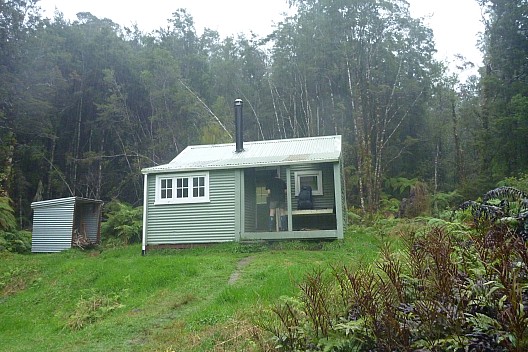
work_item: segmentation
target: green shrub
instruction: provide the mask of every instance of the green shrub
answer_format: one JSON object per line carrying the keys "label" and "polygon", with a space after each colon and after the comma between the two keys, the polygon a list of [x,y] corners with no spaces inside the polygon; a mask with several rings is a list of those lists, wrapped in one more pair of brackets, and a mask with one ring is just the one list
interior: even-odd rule
{"label": "green shrub", "polygon": [[105,204],[104,217],[106,218],[101,227],[102,236],[105,241],[117,239],[123,243],[136,243],[141,241],[142,227],[142,207],[135,207],[135,208],[128,204],[122,203],[116,200],[114,200],[106,205]]}
{"label": "green shrub", "polygon": [[443,192],[438,192],[431,197],[432,204],[434,215],[438,215],[437,216],[447,209],[452,209],[460,204],[464,200],[462,196],[459,192],[455,190],[455,191],[445,193]]}
{"label": "green shrub", "polygon": [[349,206],[347,214],[348,218],[347,220],[348,224],[353,225],[357,225],[363,223],[363,216],[364,214],[362,210],[358,208],[350,207]]}
{"label": "green shrub", "polygon": [[31,232],[27,231],[12,231],[10,232],[0,232],[0,251],[6,251],[23,254],[30,253],[31,251],[32,238],[31,237]]}
{"label": "green shrub", "polygon": [[381,198],[380,203],[380,212],[387,214],[397,215],[400,208],[400,200],[399,200],[395,198],[390,198],[385,195]]}
{"label": "green shrub", "polygon": [[498,182],[497,186],[500,187],[513,187],[522,191],[528,193],[528,174],[521,174],[520,176],[516,177],[510,177]]}
{"label": "green shrub", "polygon": [[470,213],[474,224],[477,228],[486,228],[490,226],[503,225],[507,225],[513,231],[522,236],[524,240],[528,240],[528,193],[513,187],[503,186],[490,190],[477,201],[470,200],[463,203],[457,208],[462,211]]}

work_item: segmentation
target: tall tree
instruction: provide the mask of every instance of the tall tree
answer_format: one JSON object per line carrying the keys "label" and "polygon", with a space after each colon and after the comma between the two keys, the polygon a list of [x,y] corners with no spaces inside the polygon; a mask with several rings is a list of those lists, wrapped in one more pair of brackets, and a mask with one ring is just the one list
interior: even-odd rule
{"label": "tall tree", "polygon": [[37,5],[37,0],[9,0],[0,2],[0,159],[0,196],[9,197],[13,192],[12,178],[13,174],[13,160],[16,146],[17,134],[15,123],[18,117],[25,113],[24,95],[27,95],[25,91],[29,87],[24,78],[23,65],[29,49],[27,41],[33,34],[40,22]]}
{"label": "tall tree", "polygon": [[424,106],[431,80],[434,48],[431,31],[410,16],[407,2],[398,0],[369,1],[365,0],[307,0],[295,2],[300,12],[276,33],[277,41],[273,64],[284,63],[288,69],[275,71],[282,77],[285,71],[289,71],[290,91],[282,94],[282,103],[286,108],[292,130],[307,135],[334,132],[346,133],[348,142],[355,146],[356,162],[360,205],[364,209],[370,211],[378,209],[386,169],[389,164],[399,159],[415,142],[423,123]]}
{"label": "tall tree", "polygon": [[528,119],[525,114],[528,103],[528,39],[528,2],[524,0],[478,0],[485,12],[484,61],[485,67],[482,73],[483,78],[482,109],[482,129],[481,144],[485,148],[482,160],[482,169],[491,181],[507,176],[513,176],[528,169],[528,148],[525,142],[528,129]]}

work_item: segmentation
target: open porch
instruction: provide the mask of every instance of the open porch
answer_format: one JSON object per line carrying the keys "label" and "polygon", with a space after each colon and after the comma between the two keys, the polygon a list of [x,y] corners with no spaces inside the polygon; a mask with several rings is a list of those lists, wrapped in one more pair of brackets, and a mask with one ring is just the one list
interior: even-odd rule
{"label": "open porch", "polygon": [[[238,241],[300,239],[306,240],[315,239],[342,239],[346,213],[343,186],[342,171],[339,163],[321,162],[322,163],[299,164],[254,168],[242,170],[240,175],[243,179],[243,187],[241,191],[241,225]],[[269,209],[267,198],[266,182],[277,172],[287,185],[286,196],[286,206],[282,215],[287,216],[287,229],[280,232],[277,225],[274,231],[269,231]],[[308,185],[312,188],[313,202],[313,209],[297,209],[297,203],[299,191],[302,185]]]}

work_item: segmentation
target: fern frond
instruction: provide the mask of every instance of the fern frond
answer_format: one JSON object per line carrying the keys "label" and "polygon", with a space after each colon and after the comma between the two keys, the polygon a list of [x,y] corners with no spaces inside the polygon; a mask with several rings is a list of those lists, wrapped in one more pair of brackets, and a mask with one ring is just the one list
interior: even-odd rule
{"label": "fern frond", "polygon": [[528,198],[528,195],[524,192],[513,187],[502,186],[504,187],[499,187],[489,191],[483,196],[483,202],[487,202],[491,199],[506,199],[510,200],[517,201]]}
{"label": "fern frond", "polygon": [[17,224],[13,209],[10,205],[10,199],[7,197],[0,197],[0,230],[7,231],[16,229]]}

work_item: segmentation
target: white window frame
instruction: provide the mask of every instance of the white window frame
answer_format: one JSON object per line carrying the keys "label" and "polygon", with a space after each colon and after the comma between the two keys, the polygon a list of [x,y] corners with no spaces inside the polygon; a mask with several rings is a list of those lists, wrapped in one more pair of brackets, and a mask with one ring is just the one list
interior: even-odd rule
{"label": "white window frame", "polygon": [[300,183],[300,178],[304,176],[315,176],[317,181],[317,189],[312,189],[312,195],[321,196],[323,195],[323,193],[322,170],[311,170],[307,171],[295,171],[294,173],[295,185],[295,196],[298,196],[300,191],[301,186]]}
{"label": "white window frame", "polygon": [[[169,199],[173,198],[174,187],[173,182],[175,181],[171,178],[160,178],[159,183],[159,193],[160,199]],[[167,186],[170,184],[170,187]],[[165,197],[162,196],[165,195]]]}
{"label": "white window frame", "polygon": [[[210,202],[209,195],[209,172],[198,172],[194,173],[156,175],[155,196],[155,205],[172,204],[182,204],[205,203]],[[204,196],[195,196],[193,191],[194,187],[193,182],[193,178],[201,178],[204,177]],[[172,180],[172,197],[162,198],[162,180]],[[178,193],[178,179],[187,179],[187,185],[183,191],[186,191],[187,197],[177,197]],[[163,189],[167,191],[167,188]]]}

